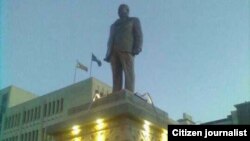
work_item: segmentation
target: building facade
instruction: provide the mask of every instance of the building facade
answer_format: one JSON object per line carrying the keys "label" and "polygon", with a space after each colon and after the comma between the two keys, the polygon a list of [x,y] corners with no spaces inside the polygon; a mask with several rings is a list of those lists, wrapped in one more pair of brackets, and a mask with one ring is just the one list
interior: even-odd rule
{"label": "building facade", "polygon": [[247,102],[246,102],[238,104],[235,105],[236,109],[235,111],[232,111],[230,115],[229,115],[225,118],[212,121],[206,122],[207,123],[202,123],[202,125],[250,125],[250,101],[249,101]]}
{"label": "building facade", "polygon": [[80,105],[69,110],[68,114],[70,114],[71,118],[57,123],[53,125],[46,128],[48,134],[54,137],[55,141],[167,141],[167,134],[168,136],[167,127],[170,124],[174,124],[169,118],[167,113],[154,106],[143,99],[139,96],[135,95],[129,91],[123,90],[101,98],[89,103]]}
{"label": "building facade", "polygon": [[[1,90],[0,91],[0,127],[2,126],[3,120],[3,116],[6,111],[10,108],[22,103],[33,99],[37,97],[36,95],[30,92],[24,90],[20,88],[14,86],[10,86]],[[13,115],[13,118],[16,118],[21,115]],[[0,136],[1,134],[1,127],[0,129]]]}
{"label": "building facade", "polygon": [[[54,141],[53,137],[48,135],[46,132],[47,127],[70,118],[68,114],[68,110],[72,108],[83,104],[92,101],[96,94],[99,96],[110,94],[112,90],[110,86],[94,78],[90,78],[86,80],[55,91],[39,97],[32,96],[28,97],[23,96],[22,102],[20,98],[20,92],[17,92],[15,96],[12,96],[12,93],[7,95],[7,103],[6,100],[6,93],[9,88],[1,90],[1,107],[3,110],[1,111],[2,119],[1,124],[1,128],[0,141]],[[19,98],[19,102],[15,101]],[[14,90],[16,88],[10,88]]]}
{"label": "building facade", "polygon": [[148,141],[154,140],[157,141],[166,141],[168,132],[167,127],[170,124],[195,124],[192,120],[191,116],[187,114],[183,114],[183,119],[176,121],[170,118],[167,113],[154,106],[151,97],[148,95],[143,94],[146,98],[139,94],[134,94],[126,90],[111,94],[112,88],[106,84],[92,77],[85,80],[38,97],[33,94],[14,87],[8,88],[1,90],[2,112],[1,111],[2,119],[1,124],[0,141],[124,141],[122,140],[137,141],[141,140]]}

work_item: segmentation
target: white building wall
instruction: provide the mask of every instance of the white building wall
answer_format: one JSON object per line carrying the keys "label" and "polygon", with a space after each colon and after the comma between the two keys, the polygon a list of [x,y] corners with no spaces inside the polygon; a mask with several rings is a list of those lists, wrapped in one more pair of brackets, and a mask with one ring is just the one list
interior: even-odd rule
{"label": "white building wall", "polygon": [[46,135],[45,127],[52,125],[66,119],[70,118],[70,115],[68,115],[68,110],[72,108],[83,104],[92,101],[92,97],[94,96],[96,92],[100,93],[105,94],[111,93],[111,87],[104,83],[94,78],[89,78],[89,79],[55,91],[34,99],[13,107],[8,109],[4,115],[3,120],[2,132],[0,136],[0,141],[53,141],[52,137]]}

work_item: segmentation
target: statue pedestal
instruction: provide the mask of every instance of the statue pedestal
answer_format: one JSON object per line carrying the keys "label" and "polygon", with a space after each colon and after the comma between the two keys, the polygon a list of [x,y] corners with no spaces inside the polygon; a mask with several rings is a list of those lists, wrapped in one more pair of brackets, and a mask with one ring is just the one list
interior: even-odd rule
{"label": "statue pedestal", "polygon": [[73,108],[68,111],[68,115],[70,118],[66,120],[48,127],[46,129],[47,134],[51,135],[57,141],[124,141],[167,141],[167,125],[172,124],[168,117],[167,113],[155,107],[139,97],[126,90],[123,90],[117,93],[109,95],[100,99],[95,100],[93,103],[89,103]]}

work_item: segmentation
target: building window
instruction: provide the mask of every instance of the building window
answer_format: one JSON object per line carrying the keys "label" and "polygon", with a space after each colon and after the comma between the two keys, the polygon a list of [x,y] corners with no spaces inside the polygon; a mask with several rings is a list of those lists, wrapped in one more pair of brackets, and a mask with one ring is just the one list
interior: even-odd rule
{"label": "building window", "polygon": [[61,101],[57,100],[56,113],[58,113],[59,112],[60,102]]}
{"label": "building window", "polygon": [[42,128],[42,132],[41,135],[42,135],[41,139],[42,141],[46,139],[46,138],[45,134],[46,136],[45,128]]}
{"label": "building window", "polygon": [[15,117],[15,122],[14,126],[16,127],[18,122],[18,114],[16,114]]}
{"label": "building window", "polygon": [[20,141],[24,141],[24,136],[25,135],[21,134],[21,138]]}
{"label": "building window", "polygon": [[41,118],[40,117],[41,107],[40,105],[38,108],[38,114],[37,119]]}
{"label": "building window", "polygon": [[0,111],[1,113],[5,113],[7,108],[9,96],[8,94],[4,94],[2,97],[2,102],[1,100],[2,106],[1,104]]}
{"label": "building window", "polygon": [[11,128],[15,127],[14,126],[14,115],[12,115],[11,118]]}
{"label": "building window", "polygon": [[31,114],[30,121],[33,121],[34,115],[34,111],[35,110],[31,109]]}
{"label": "building window", "polygon": [[36,130],[35,135],[35,141],[38,141],[38,130]]}
{"label": "building window", "polygon": [[32,141],[31,138],[32,140],[32,135],[30,131],[28,134],[28,141]]}
{"label": "building window", "polygon": [[36,107],[35,106],[34,115],[34,120],[38,119],[37,118],[37,114],[38,110],[37,112],[38,108]]}
{"label": "building window", "polygon": [[51,102],[49,102],[48,113],[49,117],[51,113]]}
{"label": "building window", "polygon": [[44,118],[47,114],[47,104],[44,105],[44,111],[43,116]]}
{"label": "building window", "polygon": [[8,125],[7,121],[8,123],[8,118],[6,116],[5,118],[4,122],[5,120],[4,125],[4,129],[7,129],[7,123]]}
{"label": "building window", "polygon": [[28,137],[27,139],[27,133],[25,133],[24,137],[24,141],[27,141]]}
{"label": "building window", "polygon": [[19,126],[20,122],[21,113],[18,113],[17,120],[17,126]]}
{"label": "building window", "polygon": [[11,124],[11,128],[13,128],[15,123],[15,115],[10,116],[12,117],[11,121],[12,120]]}
{"label": "building window", "polygon": [[14,117],[14,127],[18,126],[17,125],[18,118],[18,114],[17,113]]}
{"label": "building window", "polygon": [[9,128],[13,127],[12,126],[12,116],[10,116],[9,119]]}
{"label": "building window", "polygon": [[9,127],[9,117],[7,117],[6,122],[6,129],[10,128]]}
{"label": "building window", "polygon": [[27,116],[26,123],[28,123],[30,118],[30,110],[27,111]]}
{"label": "building window", "polygon": [[25,123],[26,119],[26,111],[24,111],[23,114],[23,121],[21,122]]}
{"label": "building window", "polygon": [[15,115],[12,115],[12,128],[15,127]]}
{"label": "building window", "polygon": [[32,133],[32,141],[35,141],[35,130],[33,130]]}
{"label": "building window", "polygon": [[11,128],[11,117],[8,117],[8,129]]}
{"label": "building window", "polygon": [[60,104],[61,108],[60,106],[60,112],[64,111],[63,110],[64,100],[65,99],[61,98],[61,106]]}
{"label": "building window", "polygon": [[52,114],[56,113],[55,112],[55,105],[56,105],[55,101],[53,101],[52,108]]}

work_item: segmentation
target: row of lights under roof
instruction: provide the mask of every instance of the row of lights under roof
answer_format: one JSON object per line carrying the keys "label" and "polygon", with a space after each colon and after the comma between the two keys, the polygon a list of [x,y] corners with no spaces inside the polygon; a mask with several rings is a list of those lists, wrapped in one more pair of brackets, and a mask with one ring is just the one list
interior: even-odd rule
{"label": "row of lights under roof", "polygon": [[[144,120],[144,122],[143,127],[145,136],[150,140],[150,126],[152,125],[150,121]],[[74,136],[78,136],[81,131],[80,126],[78,125],[74,125],[72,128],[71,134]],[[104,123],[104,119],[97,119],[96,122],[97,126],[96,124],[96,129],[99,130],[103,129],[104,128],[106,124]],[[161,135],[161,140],[163,141],[167,141],[167,130],[163,129],[163,131]],[[97,141],[104,141],[105,139],[105,134],[97,134]],[[76,137],[72,140],[75,141],[81,141],[81,137]]]}

